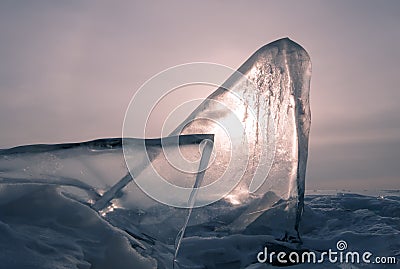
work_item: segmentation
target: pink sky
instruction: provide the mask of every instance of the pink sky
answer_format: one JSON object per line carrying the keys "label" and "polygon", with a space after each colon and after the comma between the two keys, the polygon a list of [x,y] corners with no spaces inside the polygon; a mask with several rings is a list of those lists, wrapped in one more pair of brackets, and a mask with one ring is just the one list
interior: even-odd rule
{"label": "pink sky", "polygon": [[0,149],[23,144],[72,142],[104,137],[120,137],[125,110],[133,94],[147,79],[166,68],[179,64],[196,61],[214,62],[236,68],[261,46],[282,37],[288,37],[302,45],[310,54],[313,64],[311,96],[312,124],[307,182],[307,189],[332,188],[400,188],[400,178],[397,171],[400,154],[399,88],[400,82],[400,22],[398,1],[282,1],[275,3],[264,1],[118,1],[69,1],[56,3],[52,1],[1,1],[0,6],[0,137]]}

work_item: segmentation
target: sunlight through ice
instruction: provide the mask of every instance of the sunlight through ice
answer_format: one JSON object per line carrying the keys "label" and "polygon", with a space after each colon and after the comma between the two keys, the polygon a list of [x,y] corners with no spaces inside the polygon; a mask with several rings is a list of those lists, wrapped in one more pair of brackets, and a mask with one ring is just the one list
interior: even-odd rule
{"label": "sunlight through ice", "polygon": [[[298,230],[298,224],[303,208],[305,177],[308,148],[308,138],[311,119],[309,103],[309,92],[311,73],[311,63],[307,52],[300,46],[287,38],[269,44],[261,48],[244,63],[238,70],[245,78],[233,75],[215,92],[205,100],[173,134],[210,133],[215,133],[214,149],[217,153],[217,158],[205,173],[205,179],[214,180],[220,176],[222,166],[227,168],[227,156],[232,153],[224,146],[228,144],[228,139],[233,143],[243,143],[242,147],[248,147],[249,161],[246,168],[236,159],[229,160],[239,164],[235,171],[245,170],[243,177],[235,188],[223,199],[235,206],[246,205],[246,208],[231,221],[225,224],[229,230],[240,231],[244,229],[264,212],[270,209],[279,208],[286,212],[276,227],[270,227],[286,233],[290,236],[297,237],[293,231]],[[218,124],[228,127],[233,118],[239,118],[242,122],[244,131],[241,135],[247,135],[247,143],[240,137],[222,135]],[[222,112],[214,105],[215,101],[222,102],[233,109]],[[202,118],[212,119],[207,125],[202,122]],[[251,81],[255,86],[249,86],[247,80]],[[250,117],[250,111],[255,113],[254,117]],[[271,150],[275,150],[275,154],[271,154]]]}
{"label": "sunlight through ice", "polygon": [[[169,137],[154,139],[136,139],[124,132],[123,138],[97,140],[88,142],[54,145],[29,145],[0,151],[0,182],[3,186],[24,184],[50,192],[54,190],[86,209],[90,207],[128,238],[132,247],[143,256],[155,258],[160,268],[172,268],[172,263],[178,265],[191,264],[190,244],[208,238],[228,238],[234,240],[236,234],[266,236],[284,241],[299,242],[298,230],[304,202],[304,191],[310,123],[309,92],[311,73],[311,63],[307,52],[299,45],[285,37],[258,49],[237,71],[218,65],[183,65],[178,68],[199,68],[205,72],[224,74],[224,80],[213,83],[221,86],[204,101]],[[124,127],[133,129],[141,128],[128,118]],[[2,192],[5,199],[13,193]],[[164,182],[162,186],[153,182]]]}
{"label": "sunlight through ice", "polygon": [[[161,151],[152,151],[146,163],[139,165],[135,147],[125,156],[136,183],[127,186],[125,193],[120,199],[121,205],[130,208],[145,209],[148,213],[144,218],[161,214],[169,220],[167,226],[176,225],[173,230],[184,224],[188,236],[200,233],[206,223],[216,232],[227,234],[244,232],[249,226],[260,226],[258,232],[272,234],[277,238],[292,241],[298,240],[298,227],[303,208],[305,176],[308,148],[308,137],[310,124],[309,92],[311,73],[311,63],[307,52],[300,46],[287,38],[266,45],[256,52],[193,112],[171,135],[214,134],[213,155],[206,170],[192,207],[186,205],[195,181],[192,168],[180,169],[168,157],[182,154],[186,156],[196,155],[193,169],[197,169],[200,158],[198,149],[189,147],[181,148],[166,145]],[[164,230],[151,231],[144,226],[147,235],[174,238],[171,233]],[[183,220],[169,219],[174,215],[189,216],[180,212],[185,209],[190,211],[190,220],[185,224]],[[172,185],[187,188],[187,192],[181,195],[169,188]],[[152,178],[160,177],[168,183],[162,187],[157,183],[149,183]],[[141,195],[138,186],[143,188],[153,199]],[[165,206],[156,201],[167,201]],[[162,220],[159,224],[166,225]],[[152,227],[157,226],[153,221]]]}

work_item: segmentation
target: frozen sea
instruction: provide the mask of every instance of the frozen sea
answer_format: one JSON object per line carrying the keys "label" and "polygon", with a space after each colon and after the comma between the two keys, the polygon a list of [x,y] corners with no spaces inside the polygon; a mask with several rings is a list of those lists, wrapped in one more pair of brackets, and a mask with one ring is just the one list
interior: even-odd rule
{"label": "frozen sea", "polygon": [[[245,220],[245,229],[236,232],[231,229],[224,229],[227,223],[235,223],[246,214],[247,203],[237,204],[229,203],[224,199],[192,211],[182,240],[178,240],[189,209],[159,205],[139,191],[134,182],[130,182],[120,191],[108,192],[122,180],[127,171],[122,152],[121,139],[104,139],[80,143],[52,145],[32,145],[0,150],[0,269],[11,269],[73,269],[137,269],[156,268],[160,269],[183,268],[222,269],[226,268],[237,269],[243,268],[252,269],[285,266],[292,268],[399,268],[400,250],[400,190],[325,191],[315,190],[306,192],[304,210],[299,228],[300,241],[276,233],[270,228],[284,226],[288,213],[280,205],[265,208],[257,218]],[[112,201],[99,211],[95,205],[108,194],[112,194]],[[128,196],[135,198],[133,206],[124,206],[119,202]],[[356,252],[360,260],[342,259]],[[317,260],[300,260],[305,254],[315,256]],[[366,262],[360,259],[364,253],[368,253]],[[256,198],[251,203],[259,203]],[[386,264],[377,264],[383,260]]]}
{"label": "frozen sea", "polygon": [[[18,184],[5,183],[0,185],[0,268],[10,269],[39,268],[47,269],[75,268],[79,269],[90,268],[131,268],[172,268],[174,246],[159,242],[153,238],[139,238],[134,235],[136,212],[127,212],[123,210],[115,210],[112,222],[87,206],[65,195],[61,189],[54,185]],[[311,191],[306,194],[305,208],[300,228],[302,243],[295,244],[281,241],[269,235],[252,235],[250,231],[245,234],[226,235],[209,232],[191,237],[184,237],[179,255],[182,266],[177,268],[270,268],[276,266],[258,262],[256,255],[266,247],[273,250],[296,251],[313,251],[318,255],[330,249],[337,252],[337,242],[343,240],[347,245],[346,251],[371,252],[370,263],[332,262],[328,260],[318,264],[299,264],[289,266],[293,268],[399,268],[400,250],[400,190],[388,191],[361,191],[357,193],[342,191]],[[375,257],[395,257],[397,264],[375,264]],[[119,227],[110,224],[117,221]],[[276,221],[272,219],[264,221]]]}

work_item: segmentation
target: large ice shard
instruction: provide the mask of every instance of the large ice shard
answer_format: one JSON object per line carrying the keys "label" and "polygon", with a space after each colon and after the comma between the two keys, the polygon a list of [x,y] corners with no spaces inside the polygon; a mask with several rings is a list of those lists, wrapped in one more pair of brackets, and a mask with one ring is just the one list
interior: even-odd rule
{"label": "large ice shard", "polygon": [[[57,185],[63,194],[93,208],[110,223],[128,234],[134,247],[140,250],[143,255],[149,255],[156,258],[160,268],[171,268],[173,258],[180,265],[187,262],[180,259],[179,246],[185,243],[185,238],[221,237],[238,234],[255,235],[271,235],[275,238],[286,241],[295,241],[299,239],[298,228],[303,209],[305,177],[308,148],[308,137],[310,126],[309,92],[311,72],[311,63],[307,52],[295,42],[285,38],[266,45],[257,51],[189,116],[170,136],[164,139],[109,139],[73,144],[53,145],[36,145],[0,151],[0,184],[24,184]],[[162,177],[165,181],[188,191],[179,197],[162,186],[149,186],[164,197],[152,198],[142,187],[156,177]],[[176,199],[176,204],[165,204],[158,201],[171,196]],[[181,154],[187,157],[189,162],[178,169]],[[179,160],[173,164],[169,163],[171,159]]]}

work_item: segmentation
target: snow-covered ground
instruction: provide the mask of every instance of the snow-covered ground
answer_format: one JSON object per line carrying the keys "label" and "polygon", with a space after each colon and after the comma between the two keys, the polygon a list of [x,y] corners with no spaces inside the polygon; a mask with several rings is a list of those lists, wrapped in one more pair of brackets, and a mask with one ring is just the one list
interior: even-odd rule
{"label": "snow-covered ground", "polygon": [[[138,238],[136,229],[144,226],[135,219],[136,212],[126,212],[116,210],[113,215],[114,224],[120,218],[119,227],[112,225],[100,214],[83,204],[63,195],[62,189],[55,186],[26,184],[0,184],[0,268],[77,268],[81,269],[86,268],[172,268],[175,244],[167,245],[168,240],[157,240],[149,236],[145,238]],[[197,235],[184,237],[178,256],[176,268],[246,268],[251,269],[272,267],[272,265],[257,263],[257,255],[265,246],[271,251],[312,250],[318,254],[329,249],[337,252],[337,242],[341,240],[347,241],[347,251],[370,252],[374,255],[370,259],[378,256],[385,257],[391,256],[396,257],[398,265],[389,264],[380,267],[375,264],[330,263],[327,259],[323,264],[292,265],[292,268],[398,268],[400,255],[400,191],[380,191],[366,195],[350,193],[333,193],[312,192],[306,196],[306,204],[300,228],[303,244],[296,244],[279,241],[268,235],[260,235],[258,231],[252,234],[251,228],[240,234],[225,235],[211,229],[212,223],[204,224],[203,228],[191,233]],[[276,221],[262,218],[258,221]],[[152,228],[151,224],[147,224],[149,232]]]}

